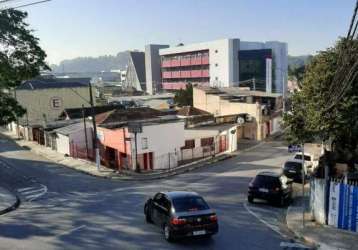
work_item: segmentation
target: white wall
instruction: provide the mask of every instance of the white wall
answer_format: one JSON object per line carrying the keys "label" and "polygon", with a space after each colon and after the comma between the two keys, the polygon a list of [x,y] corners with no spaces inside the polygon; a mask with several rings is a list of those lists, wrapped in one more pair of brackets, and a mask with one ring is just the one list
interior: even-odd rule
{"label": "white wall", "polygon": [[60,134],[57,133],[56,143],[57,145],[57,150],[59,153],[66,154],[70,155],[70,142],[69,137],[64,135]]}
{"label": "white wall", "polygon": [[[138,154],[153,152],[154,164],[153,169],[167,168],[169,154],[171,154],[171,167],[175,167],[177,164],[177,160],[174,155],[179,153],[181,147],[184,146],[184,121],[176,121],[178,122],[159,123],[151,125],[144,125],[142,133],[137,133],[137,144],[138,148],[137,150]],[[146,137],[148,147],[147,149],[143,149],[142,141]],[[130,134],[131,138],[134,138],[134,134]],[[135,156],[135,153],[131,154]],[[133,144],[133,149],[135,149]]]}

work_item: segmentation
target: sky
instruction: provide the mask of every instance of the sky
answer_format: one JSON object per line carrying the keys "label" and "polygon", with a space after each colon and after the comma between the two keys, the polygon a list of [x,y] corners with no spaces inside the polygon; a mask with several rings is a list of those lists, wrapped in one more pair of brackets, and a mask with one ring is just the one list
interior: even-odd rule
{"label": "sky", "polygon": [[[224,38],[239,38],[246,41],[265,41],[272,40],[288,42],[289,55],[298,55],[313,54],[334,45],[339,36],[345,36],[352,16],[356,0],[53,0],[45,3],[24,8],[29,14],[27,20],[48,56],[47,61],[51,63],[58,63],[64,59],[70,59],[81,56],[114,55],[121,51],[135,49],[144,50],[144,46],[150,43],[175,45],[179,43],[190,43],[207,41]],[[13,0],[13,5],[31,0]]]}

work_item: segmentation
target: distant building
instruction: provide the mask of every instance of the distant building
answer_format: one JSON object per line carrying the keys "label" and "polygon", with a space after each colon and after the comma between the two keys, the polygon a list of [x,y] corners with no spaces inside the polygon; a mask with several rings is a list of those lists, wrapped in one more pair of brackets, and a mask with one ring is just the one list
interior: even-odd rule
{"label": "distant building", "polygon": [[133,88],[139,91],[146,91],[146,82],[145,61],[145,56],[144,52],[136,51],[130,51],[129,54],[129,59],[128,66],[126,74],[126,78],[125,82],[124,87],[129,88]]}
{"label": "distant building", "polygon": [[152,95],[158,92],[161,88],[161,62],[159,54],[159,50],[164,48],[168,48],[170,46],[168,45],[162,45],[150,44],[145,46],[145,58],[146,80],[146,92],[151,95]]}
{"label": "distant building", "polygon": [[193,94],[194,107],[208,112],[212,114],[218,119],[231,119],[233,115],[237,115],[237,119],[240,124],[237,134],[238,139],[244,138],[256,140],[262,140],[271,134],[280,130],[280,123],[282,119],[282,96],[278,94],[268,93],[260,91],[250,91],[249,89],[234,87],[222,88],[200,87],[194,87]]}
{"label": "distant building", "polygon": [[57,119],[64,109],[81,107],[83,104],[85,107],[89,106],[90,95],[89,84],[90,78],[67,78],[59,79],[55,78],[47,79],[42,79],[35,79],[26,81],[18,87],[16,89],[16,98],[20,105],[26,109],[28,113],[19,119],[19,123],[32,125],[35,124],[42,125]]}
{"label": "distant building", "polygon": [[166,90],[174,90],[184,88],[190,83],[201,86],[222,87],[226,87],[239,86],[243,83],[251,82],[250,88],[271,93],[281,93],[286,90],[287,82],[287,44],[280,42],[245,42],[238,39],[223,39],[212,41],[160,49],[162,78],[162,88]]}

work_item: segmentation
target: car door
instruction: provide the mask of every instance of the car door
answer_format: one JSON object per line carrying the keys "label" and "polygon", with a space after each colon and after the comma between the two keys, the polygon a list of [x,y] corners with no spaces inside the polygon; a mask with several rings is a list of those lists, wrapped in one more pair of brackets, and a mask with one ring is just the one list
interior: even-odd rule
{"label": "car door", "polygon": [[161,225],[161,210],[163,198],[164,195],[161,193],[159,193],[155,195],[153,199],[152,212],[151,216],[154,223],[159,225],[160,223]]}
{"label": "car door", "polygon": [[157,212],[158,224],[162,226],[163,225],[166,223],[167,223],[169,217],[170,211],[170,202],[168,198],[164,195],[163,194],[160,198],[159,203],[158,201]]}

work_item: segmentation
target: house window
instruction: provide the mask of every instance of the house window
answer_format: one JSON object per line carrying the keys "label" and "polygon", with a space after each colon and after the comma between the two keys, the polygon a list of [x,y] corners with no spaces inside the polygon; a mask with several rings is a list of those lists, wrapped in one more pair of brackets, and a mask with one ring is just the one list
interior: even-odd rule
{"label": "house window", "polygon": [[50,101],[50,105],[52,109],[57,109],[61,108],[62,104],[62,99],[59,97],[52,97]]}
{"label": "house window", "polygon": [[148,139],[146,138],[142,138],[141,141],[143,151],[144,149],[148,149]]}
{"label": "house window", "polygon": [[190,149],[195,148],[195,140],[193,139],[191,140],[185,140],[185,144],[183,148],[182,146],[182,149]]}
{"label": "house window", "polygon": [[212,146],[214,142],[214,138],[213,137],[210,137],[206,138],[202,138],[201,141],[201,146],[203,147],[208,146]]}

